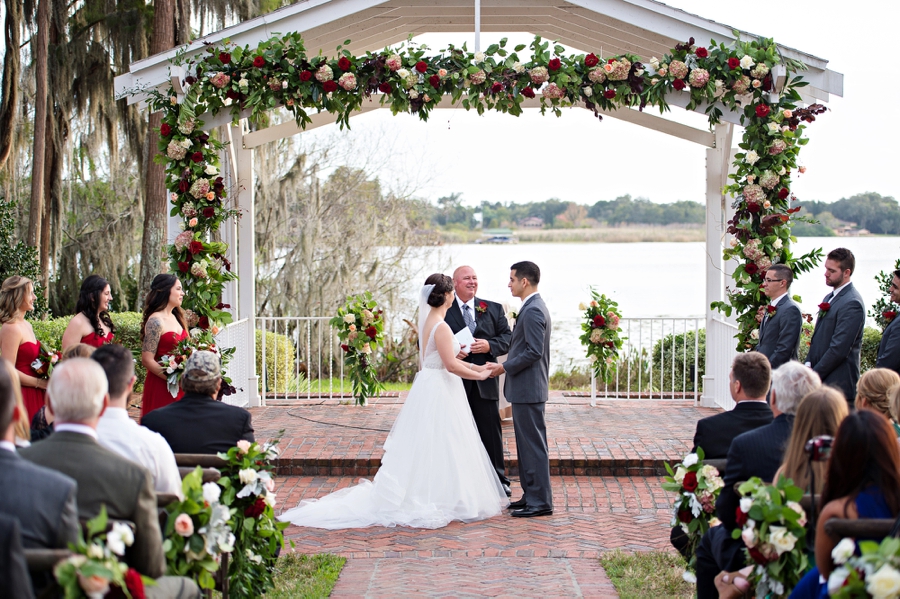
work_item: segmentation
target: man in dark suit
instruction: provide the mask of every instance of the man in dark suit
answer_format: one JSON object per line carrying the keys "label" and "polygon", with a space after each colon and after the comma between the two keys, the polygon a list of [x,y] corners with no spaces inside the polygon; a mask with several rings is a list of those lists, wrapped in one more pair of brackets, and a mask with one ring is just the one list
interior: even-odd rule
{"label": "man in dark suit", "polygon": [[724,484],[716,504],[716,514],[723,524],[712,528],[704,536],[697,548],[697,585],[698,599],[718,598],[714,580],[721,570],[734,571],[744,566],[743,540],[731,538],[731,533],[736,527],[736,510],[739,505],[739,498],[734,488],[735,484],[756,476],[767,482],[771,482],[783,459],[784,453],[792,431],[794,416],[801,399],[822,384],[816,373],[795,361],[789,361],[773,372],[771,394],[771,406],[775,418],[771,423],[742,434],[733,440],[728,452],[726,469],[723,478]]}
{"label": "man in dark suit", "polygon": [[511,266],[509,286],[513,296],[523,300],[511,339],[508,360],[503,364],[488,364],[494,377],[506,373],[504,392],[512,407],[520,480],[524,493],[521,499],[510,504],[513,517],[533,517],[553,514],[552,493],[550,482],[549,457],[544,412],[549,393],[549,345],[551,333],[551,321],[549,312],[538,291],[541,270],[532,262],[522,261]]}
{"label": "man in dark suit", "polygon": [[148,413],[142,420],[142,425],[164,437],[174,453],[215,454],[219,452],[226,452],[240,440],[255,441],[250,414],[246,409],[215,401],[222,381],[219,356],[215,353],[204,351],[195,351],[186,362],[180,385],[185,393],[181,400]]}
{"label": "man in dark suit", "polygon": [[95,518],[104,504],[110,518],[132,521],[136,528],[133,545],[126,550],[125,561],[143,575],[157,579],[157,585],[145,588],[148,597],[199,597],[199,588],[191,579],[163,576],[166,567],[152,478],[145,468],[101,446],[96,438],[96,426],[108,402],[106,375],[98,363],[86,358],[72,358],[61,363],[55,368],[48,387],[48,409],[53,411],[56,424],[54,434],[37,444],[21,450],[22,457],[34,463],[59,471],[76,481],[78,513],[81,519]]}
{"label": "man in dark suit", "polygon": [[[882,336],[877,355],[876,367],[881,368],[887,368],[900,373],[900,327],[899,320],[895,314],[883,331]],[[894,270],[893,277],[890,286],[890,300],[896,304],[900,304],[900,270]]]}
{"label": "man in dark suit", "polygon": [[806,365],[816,371],[823,383],[837,388],[843,392],[849,404],[853,408],[860,371],[860,351],[866,311],[862,298],[850,280],[855,267],[855,258],[851,251],[845,248],[837,248],[828,254],[825,264],[825,283],[834,289],[819,305],[819,311],[807,358]]}
{"label": "man in dark suit", "polygon": [[770,299],[759,328],[759,338],[756,350],[768,358],[773,370],[790,360],[797,360],[800,337],[802,329],[802,316],[799,306],[791,298],[789,292],[793,277],[792,269],[782,264],[775,264],[768,269],[763,284],[763,292]]}
{"label": "man in dark suit", "polygon": [[[501,304],[476,297],[478,282],[475,270],[468,266],[461,266],[454,271],[453,279],[456,297],[455,305],[448,308],[445,320],[455,334],[467,326],[476,340],[471,347],[460,352],[458,358],[477,365],[497,362],[497,357],[508,353],[511,333]],[[501,421],[499,410],[499,379],[491,378],[483,381],[463,380],[469,404],[482,442],[506,492],[510,496],[509,480],[505,474]]]}

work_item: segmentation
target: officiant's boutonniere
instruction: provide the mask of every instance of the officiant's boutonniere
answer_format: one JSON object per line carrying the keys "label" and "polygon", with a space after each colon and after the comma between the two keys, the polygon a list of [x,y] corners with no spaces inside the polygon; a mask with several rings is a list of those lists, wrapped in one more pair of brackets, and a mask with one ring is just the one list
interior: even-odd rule
{"label": "officiant's boutonniere", "polygon": [[832,305],[828,302],[823,302],[818,305],[819,311],[818,317],[820,318],[824,316],[830,309]]}
{"label": "officiant's boutonniere", "polygon": [[475,308],[475,311],[479,313],[484,314],[488,308],[488,304],[481,300]]}

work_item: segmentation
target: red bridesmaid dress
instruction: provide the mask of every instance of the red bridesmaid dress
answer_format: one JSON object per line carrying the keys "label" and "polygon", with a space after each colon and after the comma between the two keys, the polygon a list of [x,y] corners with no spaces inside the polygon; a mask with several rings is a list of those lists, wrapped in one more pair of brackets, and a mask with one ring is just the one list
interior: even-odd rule
{"label": "red bridesmaid dress", "polygon": [[[36,375],[31,365],[38,356],[40,352],[40,344],[35,342],[24,342],[19,345],[15,365],[16,370],[30,376],[35,377]],[[24,405],[28,413],[28,420],[29,422],[45,403],[45,390],[23,385],[21,387]]]}
{"label": "red bridesmaid dress", "polygon": [[[178,396],[173,397],[168,389],[166,380],[148,373],[145,380],[142,398],[141,414],[142,418],[151,411],[163,407],[181,399],[184,393],[179,389]],[[161,335],[155,355],[156,360],[171,352],[179,342],[188,337],[188,332],[184,328],[178,336],[173,332],[168,332]]]}
{"label": "red bridesmaid dress", "polygon": [[110,331],[106,336],[100,336],[95,332],[92,333],[81,338],[81,343],[89,345],[93,347],[98,348],[104,345],[112,343],[115,337],[114,333]]}

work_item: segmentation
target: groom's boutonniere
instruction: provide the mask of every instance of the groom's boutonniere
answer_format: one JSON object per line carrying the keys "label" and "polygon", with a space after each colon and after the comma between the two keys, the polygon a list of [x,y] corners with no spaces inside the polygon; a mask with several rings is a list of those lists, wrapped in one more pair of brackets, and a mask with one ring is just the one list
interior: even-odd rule
{"label": "groom's boutonniere", "polygon": [[828,302],[823,302],[818,305],[819,311],[818,317],[820,318],[824,316],[830,309],[832,305]]}
{"label": "groom's boutonniere", "polygon": [[777,309],[776,306],[770,304],[770,305],[767,306],[767,310],[768,316],[770,319],[774,317],[776,313]]}
{"label": "groom's boutonniere", "polygon": [[476,312],[483,314],[485,313],[488,307],[487,303],[481,300],[475,308]]}
{"label": "groom's boutonniere", "polygon": [[506,314],[506,316],[507,320],[513,323],[517,320],[518,314],[519,313],[515,310],[509,310]]}

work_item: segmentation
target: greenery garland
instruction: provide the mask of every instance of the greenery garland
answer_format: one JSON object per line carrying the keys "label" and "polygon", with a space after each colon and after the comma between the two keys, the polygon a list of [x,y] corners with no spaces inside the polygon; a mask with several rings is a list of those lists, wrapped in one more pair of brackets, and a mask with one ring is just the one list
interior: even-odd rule
{"label": "greenery garland", "polygon": [[[203,132],[197,114],[229,110],[236,123],[245,109],[253,120],[279,105],[291,113],[301,128],[310,122],[310,112],[326,111],[335,115],[343,127],[364,102],[378,101],[395,113],[410,112],[426,120],[445,94],[467,110],[493,110],[519,116],[524,99],[540,97],[541,111],[561,115],[561,108],[582,103],[599,117],[601,110],[653,106],[664,112],[670,109],[666,99],[672,93],[689,93],[689,111],[703,107],[711,125],[719,123],[723,109],[739,113],[745,131],[726,192],[735,197],[728,233],[734,236],[724,258],[740,260],[727,300],[710,306],[729,314],[737,312],[739,350],[754,346],[758,309],[768,303],[760,288],[767,267],[774,263],[788,264],[796,274],[813,269],[821,259],[820,249],[796,258],[790,251],[791,223],[800,207],[791,207],[791,175],[798,170],[798,152],[805,143],[804,128],[826,109],[817,103],[803,109],[798,89],[808,84],[792,74],[807,67],[781,55],[771,38],[695,47],[693,37],[664,57],[645,64],[633,54],[602,57],[593,53],[566,55],[564,48],[535,37],[530,45],[531,59],[524,62],[516,55],[527,47],[523,44],[508,52],[505,39],[476,54],[452,45],[435,55],[427,55],[428,47],[409,44],[357,57],[339,45],[336,57],[308,56],[300,33],[273,36],[255,48],[237,46],[228,41],[189,58],[183,51],[173,62],[185,66],[187,93],[180,104],[175,89],[149,92],[152,109],[163,111],[158,160],[165,161],[174,214],[182,217],[184,231],[169,249],[172,267],[179,272],[186,289],[186,305],[201,317],[201,327],[231,320],[220,300],[223,283],[235,278],[225,257],[226,244],[209,241],[210,233],[238,213],[225,205],[226,191],[218,170],[218,153],[224,145]],[[783,70],[783,79],[772,70]]]}

